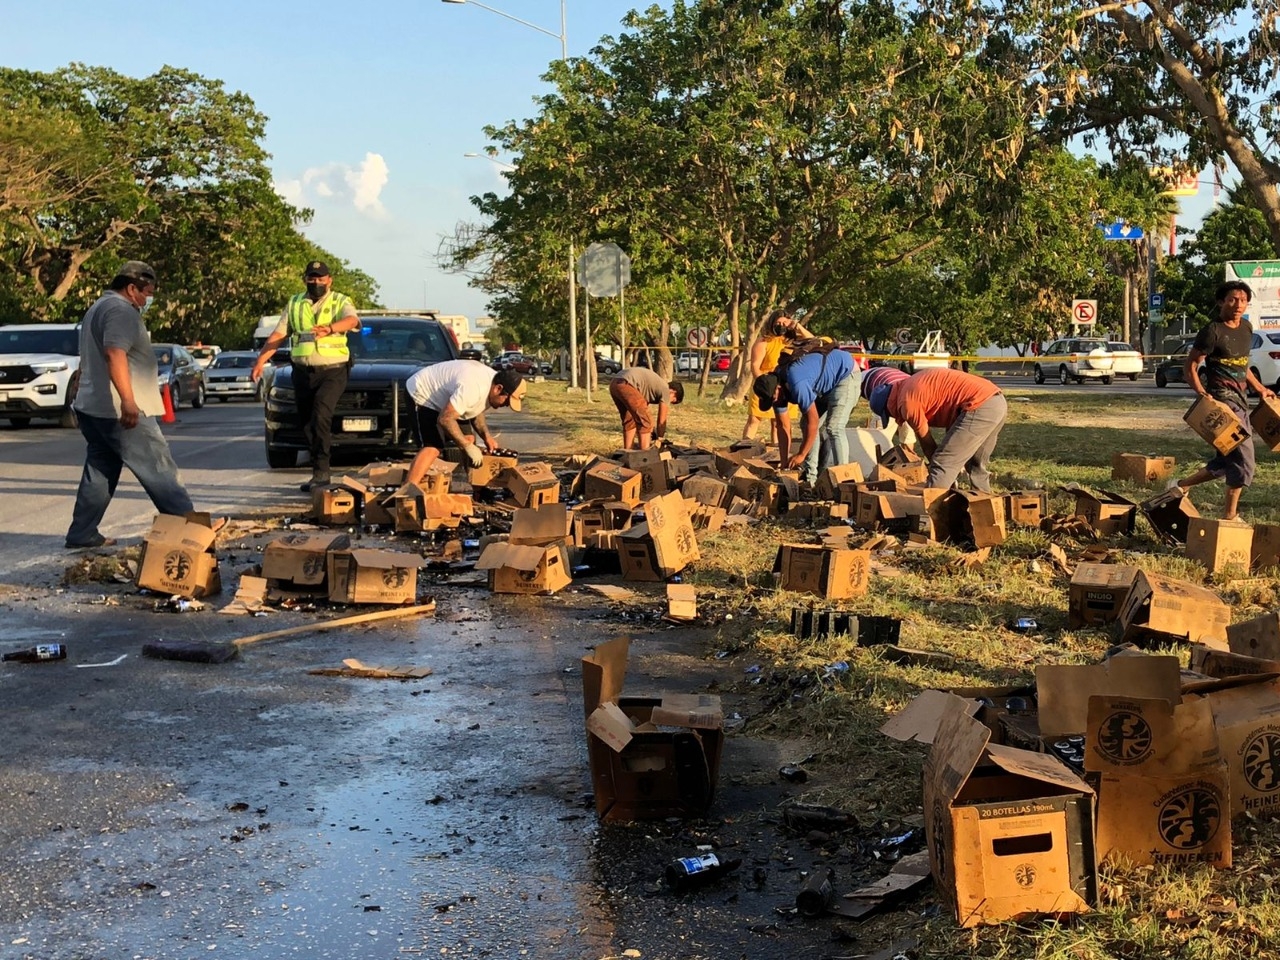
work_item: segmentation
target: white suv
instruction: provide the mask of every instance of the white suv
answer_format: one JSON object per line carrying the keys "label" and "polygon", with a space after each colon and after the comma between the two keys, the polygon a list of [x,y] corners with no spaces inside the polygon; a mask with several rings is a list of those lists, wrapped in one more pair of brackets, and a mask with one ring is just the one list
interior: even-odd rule
{"label": "white suv", "polygon": [[56,419],[60,426],[71,427],[76,423],[71,407],[79,379],[79,333],[77,324],[24,324],[0,326],[0,416],[7,417],[14,427],[28,427],[32,419]]}
{"label": "white suv", "polygon": [[1254,329],[1250,357],[1250,367],[1255,376],[1263,385],[1274,389],[1280,385],[1280,327],[1259,327]]}
{"label": "white suv", "polygon": [[1037,384],[1044,384],[1048,378],[1056,377],[1064,386],[1073,380],[1077,383],[1082,383],[1087,379],[1097,379],[1107,386],[1112,382],[1114,359],[1105,340],[1078,337],[1053,341],[1038,357],[1034,367],[1034,379]]}

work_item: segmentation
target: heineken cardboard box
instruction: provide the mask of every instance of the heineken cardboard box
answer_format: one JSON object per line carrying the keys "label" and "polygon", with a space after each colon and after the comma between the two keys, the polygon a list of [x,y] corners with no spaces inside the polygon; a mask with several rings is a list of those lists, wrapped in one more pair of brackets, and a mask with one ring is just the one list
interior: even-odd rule
{"label": "heineken cardboard box", "polygon": [[531,595],[536,594],[552,594],[571,583],[567,553],[562,542],[545,546],[500,542],[492,542],[486,546],[476,565],[476,569],[488,571],[490,588],[494,593]]}
{"label": "heineken cardboard box", "polygon": [[1247,575],[1251,567],[1251,558],[1254,535],[1253,527],[1240,520],[1223,520],[1197,517],[1189,520],[1186,544],[1186,557],[1202,564],[1211,575],[1235,566],[1241,575]]}
{"label": "heineken cardboard box", "polygon": [[213,595],[222,591],[216,551],[216,534],[209,514],[191,513],[184,517],[158,514],[144,540],[138,562],[137,586],[158,593],[195,599]]}
{"label": "heineken cardboard box", "polygon": [[559,501],[560,481],[546,462],[533,462],[509,467],[501,472],[491,485],[505,486],[517,506],[534,507],[547,503]]}
{"label": "heineken cardboard box", "polygon": [[624,580],[661,581],[666,580],[700,558],[697,540],[684,498],[678,491],[654,497],[644,504],[644,520],[619,535],[617,539],[619,559]]}
{"label": "heineken cardboard box", "polygon": [[1160,538],[1169,544],[1186,544],[1191,519],[1199,517],[1198,511],[1184,489],[1176,486],[1145,501],[1140,505],[1140,509]]}
{"label": "heineken cardboard box", "polygon": [[1097,492],[1078,487],[1066,487],[1067,491],[1076,495],[1075,515],[1081,517],[1100,535],[1109,536],[1134,533],[1137,504],[1117,493],[1101,490]]}
{"label": "heineken cardboard box", "polygon": [[326,586],[328,551],[350,547],[350,537],[344,533],[326,533],[303,531],[293,531],[284,534],[268,543],[264,548],[260,572],[273,588],[288,590],[323,590]]}
{"label": "heineken cardboard box", "polygon": [[1229,453],[1249,439],[1249,433],[1237,418],[1230,406],[1209,396],[1200,396],[1184,414],[1183,419],[1198,435],[1222,454]]}
{"label": "heineken cardboard box", "polygon": [[840,549],[817,545],[795,544],[783,544],[776,555],[774,572],[778,575],[781,589],[810,594],[828,599],[843,599],[864,595],[868,590],[870,579],[871,553],[866,550]]}
{"label": "heineken cardboard box", "polygon": [[1250,417],[1250,422],[1253,428],[1255,436],[1265,445],[1273,451],[1280,450],[1280,399],[1268,398],[1260,398]]}
{"label": "heineken cardboard box", "polygon": [[1222,752],[1210,702],[1202,697],[1180,698],[1176,691],[1172,700],[1109,696],[1090,697],[1084,768],[1097,780],[1097,848],[1101,860],[1115,853],[1138,865],[1181,866],[1200,864],[1227,869],[1232,863],[1229,771]]}
{"label": "heineken cardboard box", "polygon": [[1152,456],[1130,453],[1115,453],[1112,457],[1112,471],[1111,476],[1112,480],[1128,481],[1138,484],[1151,484],[1165,481],[1173,477],[1176,467],[1175,457],[1165,456]]}
{"label": "heineken cardboard box", "polygon": [[329,599],[334,602],[352,604],[403,604],[416,602],[417,570],[427,561],[416,555],[395,551],[361,548],[330,551],[327,556],[327,569],[329,588]]}

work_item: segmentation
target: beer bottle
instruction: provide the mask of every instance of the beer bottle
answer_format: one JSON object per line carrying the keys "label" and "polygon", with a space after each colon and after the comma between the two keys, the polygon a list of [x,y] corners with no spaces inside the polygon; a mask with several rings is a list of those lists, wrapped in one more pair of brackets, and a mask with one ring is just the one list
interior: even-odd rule
{"label": "beer bottle", "polygon": [[716,854],[709,852],[690,857],[677,859],[666,867],[665,878],[668,885],[675,891],[683,891],[702,884],[737,869],[741,863],[741,859],[723,860]]}
{"label": "beer bottle", "polygon": [[54,660],[65,659],[67,655],[65,644],[42,644],[23,650],[6,653],[0,656],[0,660],[8,661],[33,663]]}

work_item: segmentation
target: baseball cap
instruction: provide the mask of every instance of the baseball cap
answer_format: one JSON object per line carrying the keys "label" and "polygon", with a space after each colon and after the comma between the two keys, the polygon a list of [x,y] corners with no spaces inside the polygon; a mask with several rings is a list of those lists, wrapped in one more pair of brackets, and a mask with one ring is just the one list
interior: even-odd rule
{"label": "baseball cap", "polygon": [[144,262],[131,260],[123,264],[116,273],[116,278],[124,278],[151,284],[156,284],[156,275],[152,267]]}
{"label": "baseball cap", "polygon": [[328,277],[331,275],[329,268],[326,263],[317,260],[308,263],[304,273],[304,279]]}
{"label": "baseball cap", "polygon": [[890,419],[887,405],[893,386],[893,382],[886,382],[872,389],[868,397],[868,404],[873,413],[881,418],[883,426],[887,427]]}
{"label": "baseball cap", "polygon": [[509,399],[508,406],[513,410],[519,412],[522,408],[522,401],[527,391],[527,386],[521,374],[513,370],[497,372],[492,381],[500,386]]}
{"label": "baseball cap", "polygon": [[775,394],[779,385],[779,378],[773,374],[762,374],[754,380],[752,390],[757,399],[759,412],[766,412],[772,408]]}

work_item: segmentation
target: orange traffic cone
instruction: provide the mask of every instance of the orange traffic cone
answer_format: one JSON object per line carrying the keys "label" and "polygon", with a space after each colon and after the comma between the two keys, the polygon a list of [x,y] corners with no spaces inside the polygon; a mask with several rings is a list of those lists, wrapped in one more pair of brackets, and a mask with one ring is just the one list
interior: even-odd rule
{"label": "orange traffic cone", "polygon": [[164,410],[161,420],[162,423],[170,424],[177,422],[172,400],[170,385],[167,383],[162,391],[162,395]]}

